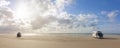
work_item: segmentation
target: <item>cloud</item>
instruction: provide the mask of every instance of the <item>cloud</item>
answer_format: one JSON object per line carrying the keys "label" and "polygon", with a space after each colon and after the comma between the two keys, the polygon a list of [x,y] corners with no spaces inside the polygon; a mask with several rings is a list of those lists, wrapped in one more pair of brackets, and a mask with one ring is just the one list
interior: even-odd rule
{"label": "cloud", "polygon": [[47,17],[45,18],[39,17],[32,21],[31,24],[33,29],[39,29],[43,27],[48,24],[50,24],[50,23],[55,21],[57,19],[55,17],[49,16],[51,17]]}
{"label": "cloud", "polygon": [[98,22],[98,16],[94,14],[79,14],[78,19],[81,23],[81,25],[86,26],[93,26],[94,23],[94,26],[96,26]]}
{"label": "cloud", "polygon": [[101,27],[99,30],[103,31],[105,33],[119,33],[120,31],[119,29],[120,27],[119,28],[120,24],[110,23],[102,26]]}
{"label": "cloud", "polygon": [[115,17],[118,15],[119,11],[118,10],[114,10],[116,11],[113,11],[109,13],[108,14],[107,16],[109,17],[111,21],[114,21]]}
{"label": "cloud", "polygon": [[[25,28],[24,26],[26,25],[24,24],[29,24],[30,26],[28,27],[31,27],[27,29],[30,30],[31,30],[35,32],[63,32],[61,33],[68,32],[74,32],[76,30],[76,31],[80,29],[75,29],[76,28],[81,28],[81,29],[84,28],[85,30],[89,30],[87,29],[97,25],[98,20],[97,19],[97,15],[93,14],[82,14],[80,13],[79,15],[71,14],[67,13],[64,9],[65,9],[65,6],[69,5],[74,1],[72,0],[53,0],[55,1],[47,0],[30,0],[28,1],[22,1],[18,2],[21,4],[19,5],[19,4],[15,7],[17,8],[20,10],[24,9],[22,10],[27,11],[27,16],[30,17],[31,17],[29,21],[30,21],[30,23],[26,23],[24,22],[24,23],[23,27]],[[24,21],[26,21],[22,18],[19,18],[24,20],[22,21]],[[24,6],[27,6],[25,9]],[[23,3],[23,6],[20,6],[22,5]]]}
{"label": "cloud", "polygon": [[6,6],[10,4],[10,2],[5,0],[0,0],[0,6]]}
{"label": "cloud", "polygon": [[18,25],[15,25],[15,23],[13,19],[14,15],[13,16],[13,11],[8,7],[9,3],[8,1],[4,0],[0,0],[0,32],[3,33],[7,33],[14,32],[20,29],[16,26]]}
{"label": "cloud", "polygon": [[[96,27],[98,22],[99,22],[98,17],[97,15],[93,14],[85,13],[87,14],[80,14],[82,13],[78,14],[80,15],[70,14],[65,11],[65,6],[72,4],[73,0],[18,0],[20,1],[16,0],[15,0],[15,4],[13,8],[15,8],[14,10],[10,10],[12,9],[7,6],[11,3],[8,1],[6,1],[6,2],[3,6],[1,2],[0,5],[1,3],[0,12],[0,18],[1,16],[0,23],[0,28],[1,32],[15,32],[19,31],[24,32],[28,31],[33,32],[56,32],[54,33],[60,32],[58,33],[63,32],[61,33],[69,32],[73,33],[74,32],[88,32],[92,30],[92,27]],[[3,7],[4,6],[6,7]]]}
{"label": "cloud", "polygon": [[0,33],[13,33],[19,30],[18,27],[19,26],[11,25],[3,25],[1,26],[0,24]]}
{"label": "cloud", "polygon": [[106,15],[109,19],[112,23],[113,22],[118,14],[119,14],[119,10],[114,10],[110,12],[106,11],[101,11],[101,14]]}
{"label": "cloud", "polygon": [[[44,26],[44,25],[50,24],[51,22],[58,21],[59,20],[60,23],[60,20],[64,17],[62,15],[64,11],[64,7],[67,4],[71,3],[71,0],[60,0],[60,1],[59,0],[56,0],[52,2],[50,0],[41,0],[39,1],[39,0],[31,0],[31,1],[25,2],[25,4],[29,4],[29,6],[28,6],[28,11],[30,9],[31,12],[28,12],[32,14],[31,16],[35,16],[33,17],[34,19],[31,21],[31,25],[32,25],[33,29],[38,29]],[[31,9],[34,9],[34,10],[31,10]],[[27,5],[26,5],[27,6]],[[32,12],[32,13],[31,12]],[[67,14],[66,15],[67,15]],[[38,25],[38,26],[37,26]]]}
{"label": "cloud", "polygon": [[0,8],[0,12],[1,16],[0,17],[12,18],[13,18],[13,13],[10,8]]}

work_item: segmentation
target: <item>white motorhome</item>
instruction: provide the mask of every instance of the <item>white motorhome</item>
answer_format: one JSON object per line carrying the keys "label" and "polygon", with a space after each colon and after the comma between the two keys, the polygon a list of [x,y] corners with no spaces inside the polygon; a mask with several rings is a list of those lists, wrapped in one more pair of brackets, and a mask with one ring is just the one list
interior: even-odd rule
{"label": "white motorhome", "polygon": [[93,31],[92,36],[92,37],[97,38],[98,38],[98,34],[97,36],[98,31]]}
{"label": "white motorhome", "polygon": [[94,31],[93,30],[92,37],[96,38],[103,39],[103,33],[100,31]]}

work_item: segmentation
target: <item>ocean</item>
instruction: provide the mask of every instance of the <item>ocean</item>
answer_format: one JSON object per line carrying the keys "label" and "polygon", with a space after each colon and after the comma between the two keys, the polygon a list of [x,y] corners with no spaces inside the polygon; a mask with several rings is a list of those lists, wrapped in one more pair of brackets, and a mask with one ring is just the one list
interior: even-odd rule
{"label": "ocean", "polygon": [[[93,34],[91,33],[40,33],[35,35],[39,36],[91,36]],[[116,35],[120,36],[120,33],[102,33],[105,35]]]}
{"label": "ocean", "polygon": [[[92,36],[92,33],[21,33],[23,37],[24,36]],[[120,33],[104,33],[103,32],[104,36],[111,35],[115,35],[120,36]],[[0,34],[1,35],[12,35],[16,36],[16,34]]]}

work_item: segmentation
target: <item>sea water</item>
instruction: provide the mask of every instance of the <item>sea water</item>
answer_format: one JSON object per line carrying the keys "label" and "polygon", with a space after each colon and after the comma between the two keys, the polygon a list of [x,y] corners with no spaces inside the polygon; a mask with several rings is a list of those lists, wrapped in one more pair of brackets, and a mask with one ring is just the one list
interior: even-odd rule
{"label": "sea water", "polygon": [[[38,33],[40,34],[35,34],[38,36],[92,36],[92,33]],[[120,33],[102,33],[105,35],[116,35],[120,36]]]}
{"label": "sea water", "polygon": [[[34,34],[30,33],[21,33],[23,37],[24,36],[92,36],[92,33],[32,33]],[[105,36],[110,35],[115,35],[120,36],[120,33],[103,33]],[[0,34],[1,35],[11,35],[9,34]],[[15,34],[14,33],[14,35],[15,35]]]}

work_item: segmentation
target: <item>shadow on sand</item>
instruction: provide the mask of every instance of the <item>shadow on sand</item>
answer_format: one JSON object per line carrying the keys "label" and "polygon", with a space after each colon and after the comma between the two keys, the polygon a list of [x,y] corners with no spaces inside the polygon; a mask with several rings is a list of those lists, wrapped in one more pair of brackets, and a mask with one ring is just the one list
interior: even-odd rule
{"label": "shadow on sand", "polygon": [[119,40],[119,38],[104,38],[102,39],[111,40]]}

